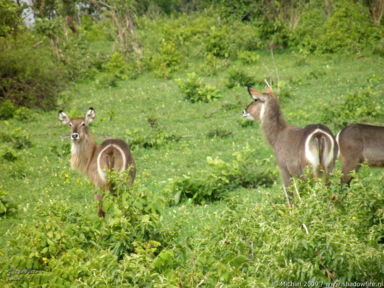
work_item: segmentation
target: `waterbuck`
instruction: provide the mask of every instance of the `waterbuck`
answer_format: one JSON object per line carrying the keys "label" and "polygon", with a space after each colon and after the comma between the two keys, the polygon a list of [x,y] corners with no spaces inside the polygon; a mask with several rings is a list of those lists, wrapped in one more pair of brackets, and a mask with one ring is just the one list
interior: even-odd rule
{"label": "waterbuck", "polygon": [[272,146],[282,179],[286,187],[290,185],[290,179],[293,177],[298,177],[302,175],[307,166],[311,166],[312,173],[315,178],[321,176],[323,171],[327,174],[333,170],[337,154],[337,145],[334,137],[331,131],[324,125],[309,125],[303,128],[288,126],[284,120],[281,112],[278,98],[274,95],[268,86],[265,93],[261,93],[248,86],[248,92],[253,100],[243,112],[243,117],[250,120],[260,120],[262,129],[270,145]]}
{"label": "waterbuck", "polygon": [[[99,147],[90,133],[88,128],[90,123],[94,120],[96,114],[93,108],[89,108],[84,118],[70,119],[65,112],[59,110],[59,119],[63,124],[68,125],[71,129],[71,138],[72,142],[71,151],[71,164],[72,168],[81,172],[89,177],[91,182],[97,187],[104,187],[104,191],[109,190],[109,184],[106,175],[109,171],[117,171],[122,172],[129,169],[129,176],[128,185],[132,185],[136,174],[136,166],[128,145],[123,140],[115,139],[111,139],[105,140]],[[98,213],[99,217],[105,217],[105,213],[102,209],[102,198],[96,195],[95,199],[99,201]]]}
{"label": "waterbuck", "polygon": [[341,164],[343,175],[342,182],[349,185],[352,178],[349,174],[352,170],[358,171],[361,163],[367,163],[368,166],[375,167],[384,167],[384,127],[361,124],[354,124],[346,127],[339,132],[336,137],[339,147],[339,154],[338,156]]}

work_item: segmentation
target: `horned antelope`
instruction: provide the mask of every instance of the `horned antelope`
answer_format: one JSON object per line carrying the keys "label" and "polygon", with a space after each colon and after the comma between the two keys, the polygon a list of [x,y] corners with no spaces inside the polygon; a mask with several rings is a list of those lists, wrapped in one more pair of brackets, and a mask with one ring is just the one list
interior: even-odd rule
{"label": "horned antelope", "polygon": [[[106,140],[98,146],[89,131],[89,125],[94,119],[96,115],[93,108],[89,108],[84,118],[70,119],[65,112],[59,110],[59,119],[63,124],[68,125],[71,129],[71,138],[72,142],[71,149],[71,164],[72,168],[81,172],[87,175],[92,183],[97,187],[104,187],[104,191],[109,190],[109,184],[107,180],[107,175],[108,171],[117,171],[122,172],[129,169],[129,174],[130,178],[127,184],[132,186],[136,172],[136,166],[128,145],[123,140],[115,139],[110,139]],[[99,203],[98,213],[99,217],[105,217],[105,213],[102,209],[102,197],[95,196]]]}
{"label": "horned antelope", "polygon": [[360,164],[365,162],[368,166],[375,167],[384,167],[384,127],[361,124],[354,124],[346,127],[339,132],[336,137],[339,147],[339,155],[338,155],[341,165],[343,174],[342,183],[349,184],[352,179],[349,173],[354,170],[357,172],[360,168]]}
{"label": "horned antelope", "polygon": [[302,175],[307,166],[311,166],[312,173],[314,177],[318,177],[322,175],[322,169],[327,175],[334,167],[335,161],[337,154],[337,146],[332,132],[324,125],[309,125],[304,128],[295,127],[287,125],[282,115],[278,98],[274,95],[268,86],[265,93],[261,93],[248,86],[248,92],[253,100],[243,112],[243,117],[250,120],[260,120],[262,129],[270,145],[272,146],[284,185],[289,186],[292,177],[298,177]]}

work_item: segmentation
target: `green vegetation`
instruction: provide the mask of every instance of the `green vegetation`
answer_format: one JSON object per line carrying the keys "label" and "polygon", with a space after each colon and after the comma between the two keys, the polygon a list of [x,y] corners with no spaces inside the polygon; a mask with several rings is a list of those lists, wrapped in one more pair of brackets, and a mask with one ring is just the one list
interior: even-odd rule
{"label": "green vegetation", "polygon": [[[0,287],[279,287],[273,283],[314,281],[328,286],[352,282],[380,282],[383,278],[384,197],[382,170],[363,167],[354,178],[350,188],[341,187],[339,163],[328,184],[309,178],[305,181],[297,179],[289,192],[293,195],[294,207],[288,207],[285,201],[282,184],[273,155],[257,123],[243,120],[240,113],[251,101],[245,86],[252,85],[263,91],[266,78],[280,98],[284,117],[291,125],[302,126],[312,123],[325,123],[336,133],[347,124],[358,122],[384,125],[383,26],[377,1],[150,1],[94,0],[89,6],[75,5],[76,1],[34,1],[35,27],[25,28],[20,15],[22,9],[12,1],[0,1],[0,192]],[[89,107],[94,107],[98,115],[90,128],[99,143],[108,137],[119,138],[129,143],[137,166],[137,176],[133,187],[127,187],[120,175],[111,174],[117,196],[107,194],[104,201],[105,219],[99,219],[93,195],[98,192],[83,175],[71,170],[69,129],[58,122],[56,110],[65,109],[71,117],[81,117]]]}

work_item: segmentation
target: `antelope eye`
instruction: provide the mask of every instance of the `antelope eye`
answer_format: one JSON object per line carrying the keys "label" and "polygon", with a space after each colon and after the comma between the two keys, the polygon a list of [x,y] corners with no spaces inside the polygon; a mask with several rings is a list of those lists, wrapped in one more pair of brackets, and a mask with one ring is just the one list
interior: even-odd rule
{"label": "antelope eye", "polygon": [[72,127],[72,123],[70,122],[68,123],[69,127]]}
{"label": "antelope eye", "polygon": [[85,125],[84,121],[82,124],[81,122],[81,126],[85,126]]}

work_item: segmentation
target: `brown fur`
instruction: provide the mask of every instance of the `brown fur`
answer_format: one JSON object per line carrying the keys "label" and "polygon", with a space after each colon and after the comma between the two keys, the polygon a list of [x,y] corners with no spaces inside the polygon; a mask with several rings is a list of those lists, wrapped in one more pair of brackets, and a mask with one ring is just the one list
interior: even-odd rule
{"label": "brown fur", "polygon": [[342,182],[349,185],[351,180],[350,172],[354,170],[357,172],[360,168],[360,164],[365,163],[369,166],[374,167],[384,167],[384,127],[361,124],[355,124],[348,126],[341,130],[338,135],[339,152],[339,159],[342,167],[343,177]]}
{"label": "brown fur", "polygon": [[[88,126],[95,117],[95,112],[91,107],[84,118],[71,119],[62,111],[59,112],[59,119],[62,123],[71,127],[72,146],[71,151],[72,155],[71,160],[71,164],[72,168],[88,176],[91,182],[97,187],[104,187],[104,190],[110,190],[109,184],[106,179],[108,171],[120,171],[129,170],[129,179],[127,183],[129,185],[133,184],[136,172],[136,166],[128,145],[123,140],[115,139],[111,139],[105,140],[99,147],[89,132]],[[102,210],[102,205],[101,203],[102,197],[95,197],[99,202],[99,216],[104,217],[105,213]]]}
{"label": "brown fur", "polygon": [[[303,128],[288,126],[283,118],[278,99],[270,89],[264,94],[257,91],[249,87],[249,93],[254,100],[243,113],[243,117],[252,120],[262,120],[261,127],[269,143],[273,148],[276,160],[285,186],[290,186],[290,178],[301,176],[305,170],[307,166],[312,165],[313,176],[317,177],[321,175],[321,167],[327,174],[333,169],[337,153],[337,146],[332,132],[325,126],[320,124],[316,125],[309,125]],[[318,165],[314,168],[306,155],[306,144],[308,137],[308,151],[314,155],[313,157],[319,161]]]}

